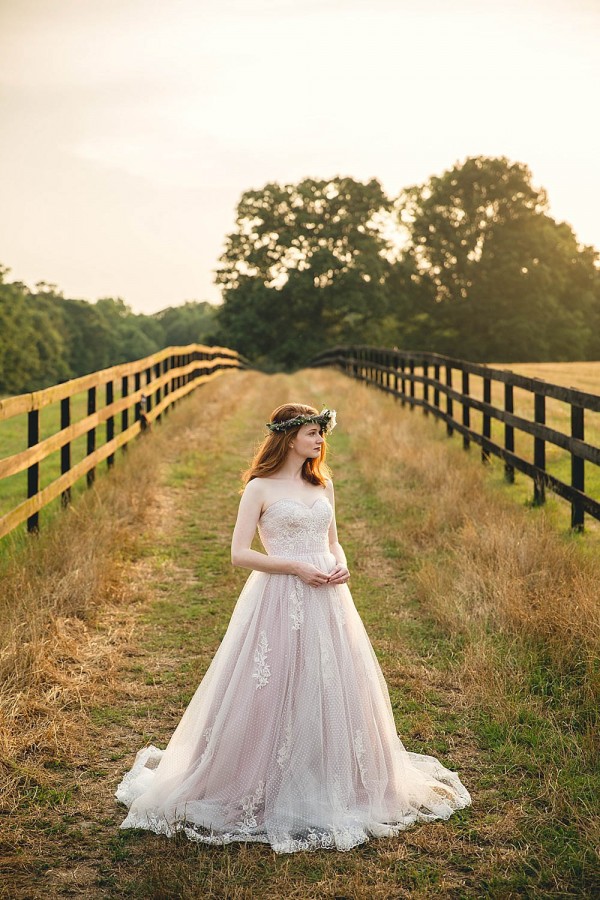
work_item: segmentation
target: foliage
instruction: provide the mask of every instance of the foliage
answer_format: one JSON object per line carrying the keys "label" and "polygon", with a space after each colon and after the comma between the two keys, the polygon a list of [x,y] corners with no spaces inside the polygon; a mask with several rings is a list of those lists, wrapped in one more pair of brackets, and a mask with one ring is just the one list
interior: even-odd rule
{"label": "foliage", "polygon": [[24,283],[7,281],[5,277],[10,270],[0,265],[0,393],[13,394],[34,390],[120,363],[147,356],[166,346],[205,342],[214,326],[214,307],[205,302],[188,302],[180,307],[168,308],[154,315],[136,315],[121,298],[101,298],[94,304],[79,299],[67,298],[54,286],[41,281],[32,292]]}
{"label": "foliage", "polygon": [[154,319],[161,325],[163,332],[163,338],[166,346],[184,346],[192,341],[203,343],[214,343],[210,337],[215,328],[215,306],[208,302],[188,301],[182,305],[167,308],[155,314]]}
{"label": "foliage", "polygon": [[385,214],[391,210],[391,204],[376,179],[363,183],[350,178],[337,177],[329,180],[306,179],[296,185],[270,183],[262,190],[244,192],[237,210],[237,230],[228,236],[216,279],[223,289],[224,303],[218,314],[220,340],[261,362],[290,367],[298,365],[329,343],[360,341],[385,314],[388,303],[386,282],[389,268],[386,252],[389,248],[384,234]]}
{"label": "foliage", "polygon": [[550,217],[545,190],[534,188],[528,167],[504,158],[472,157],[420,185],[409,187],[392,203],[376,180],[364,183],[337,177],[324,182],[307,179],[296,185],[267,184],[262,190],[245,192],[239,203],[235,231],[228,236],[217,279],[223,290],[224,302],[218,313],[219,341],[239,350],[260,365],[293,368],[308,361],[316,352],[334,344],[363,343],[431,350],[473,360],[507,361],[582,360],[600,357],[600,258],[595,248],[579,245],[571,227]]}
{"label": "foliage", "polygon": [[412,325],[422,347],[473,360],[535,361],[591,359],[598,356],[600,345],[597,335],[600,322],[600,276],[597,251],[590,247],[580,247],[570,226],[549,217],[546,193],[531,186],[531,173],[524,165],[501,159],[473,158],[421,186],[407,189],[398,205],[399,218],[410,233],[404,260],[416,290],[411,316],[398,319],[399,344],[410,347]]}

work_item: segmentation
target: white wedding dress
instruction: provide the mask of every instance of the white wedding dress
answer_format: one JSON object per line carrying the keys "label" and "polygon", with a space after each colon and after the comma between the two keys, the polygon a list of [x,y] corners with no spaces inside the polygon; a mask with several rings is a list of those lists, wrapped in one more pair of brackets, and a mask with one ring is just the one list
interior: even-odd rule
{"label": "white wedding dress", "polygon": [[[386,683],[347,585],[309,587],[296,576],[252,571],[241,593],[223,640],[164,751],[152,745],[141,749],[115,794],[130,809],[120,828],[140,828],[170,836],[182,830],[189,839],[215,845],[247,840],[269,843],[277,853],[323,848],[349,850],[372,836],[392,836],[417,822],[444,819],[472,802],[459,777],[431,756],[407,752],[397,735]],[[268,554],[303,559],[329,572],[335,564],[327,542],[332,509],[327,498],[319,498],[312,506],[290,499],[277,500],[260,516],[259,535]]]}

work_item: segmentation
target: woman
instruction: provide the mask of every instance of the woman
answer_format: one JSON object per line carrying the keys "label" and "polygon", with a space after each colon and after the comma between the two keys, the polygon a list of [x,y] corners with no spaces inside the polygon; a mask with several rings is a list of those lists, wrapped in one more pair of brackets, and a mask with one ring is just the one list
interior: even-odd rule
{"label": "woman", "polygon": [[[434,757],[407,752],[397,736],[386,683],[347,585],[349,571],[336,529],[333,486],[326,463],[326,436],[335,426],[335,411],[288,403],[275,409],[267,426],[269,431],[244,478],[245,484],[232,541],[232,563],[252,570],[236,604],[224,639],[163,753],[153,745],[139,751],[134,765],[117,790],[116,797],[131,808],[120,828],[142,828],[169,835],[181,829],[190,839],[217,845],[237,840],[267,842],[278,853],[325,848],[348,850],[373,836],[391,836],[419,821],[445,819],[472,800],[456,774],[442,766]],[[266,553],[251,549],[257,527]]]}

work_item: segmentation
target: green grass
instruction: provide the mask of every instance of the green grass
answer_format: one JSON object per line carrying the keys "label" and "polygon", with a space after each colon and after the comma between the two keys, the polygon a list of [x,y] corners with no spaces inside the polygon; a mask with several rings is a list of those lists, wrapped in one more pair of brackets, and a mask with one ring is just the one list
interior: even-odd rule
{"label": "green grass", "polygon": [[[0,421],[0,459],[19,453],[27,448],[27,414]],[[0,481],[0,516],[7,513],[27,498],[27,471],[25,470]],[[40,439],[44,440],[60,430],[60,403],[54,403],[40,410]],[[40,488],[44,488],[60,476],[60,449],[50,455],[40,463]],[[87,392],[82,392],[73,396],[71,403],[71,422],[74,424],[87,416]],[[71,466],[75,465],[87,456],[87,435],[85,434],[71,442]],[[96,430],[96,447],[99,448],[106,440],[106,424],[102,423]],[[83,477],[71,488],[73,500],[86,489],[86,481]],[[41,511],[41,516],[45,518],[61,506],[59,497]],[[121,414],[115,417],[115,435],[121,432]],[[101,409],[104,405],[103,395],[98,391],[97,408]],[[96,472],[105,471],[108,465],[104,461]],[[115,393],[115,401],[121,398],[120,387]],[[132,411],[129,415],[130,425],[132,420]],[[19,529],[24,530],[23,524]]]}

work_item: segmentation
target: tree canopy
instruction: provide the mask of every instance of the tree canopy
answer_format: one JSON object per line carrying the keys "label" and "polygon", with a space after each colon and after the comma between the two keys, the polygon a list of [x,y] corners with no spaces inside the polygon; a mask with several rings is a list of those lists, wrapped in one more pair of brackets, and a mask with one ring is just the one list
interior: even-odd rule
{"label": "tree canopy", "polygon": [[520,361],[586,359],[599,357],[598,326],[600,322],[600,275],[597,250],[579,245],[569,224],[556,222],[549,214],[546,192],[532,188],[530,171],[524,165],[504,159],[476,157],[403,193],[397,205],[398,217],[409,233],[403,259],[413,285],[410,308],[398,323],[398,342],[474,360]]}
{"label": "tree canopy", "polygon": [[223,289],[224,302],[218,314],[221,337],[245,354],[264,364],[273,363],[290,367],[297,365],[329,343],[358,340],[371,333],[371,325],[385,314],[387,306],[388,242],[384,235],[384,224],[393,206],[376,179],[363,183],[349,177],[321,181],[306,179],[296,185],[267,184],[263,190],[244,193],[238,206],[235,231],[228,236],[216,279]]}
{"label": "tree canopy", "polygon": [[598,251],[580,245],[568,223],[558,223],[550,216],[546,191],[534,187],[528,167],[501,157],[471,157],[421,184],[406,188],[395,201],[387,197],[377,179],[364,183],[351,178],[305,179],[296,185],[269,183],[263,189],[244,192],[238,206],[235,231],[227,236],[216,280],[223,288],[223,304],[218,313],[219,342],[235,347],[259,365],[292,368],[306,363],[319,349],[336,344],[367,343],[435,351],[474,360],[505,361],[588,359],[600,356],[600,276]]}

